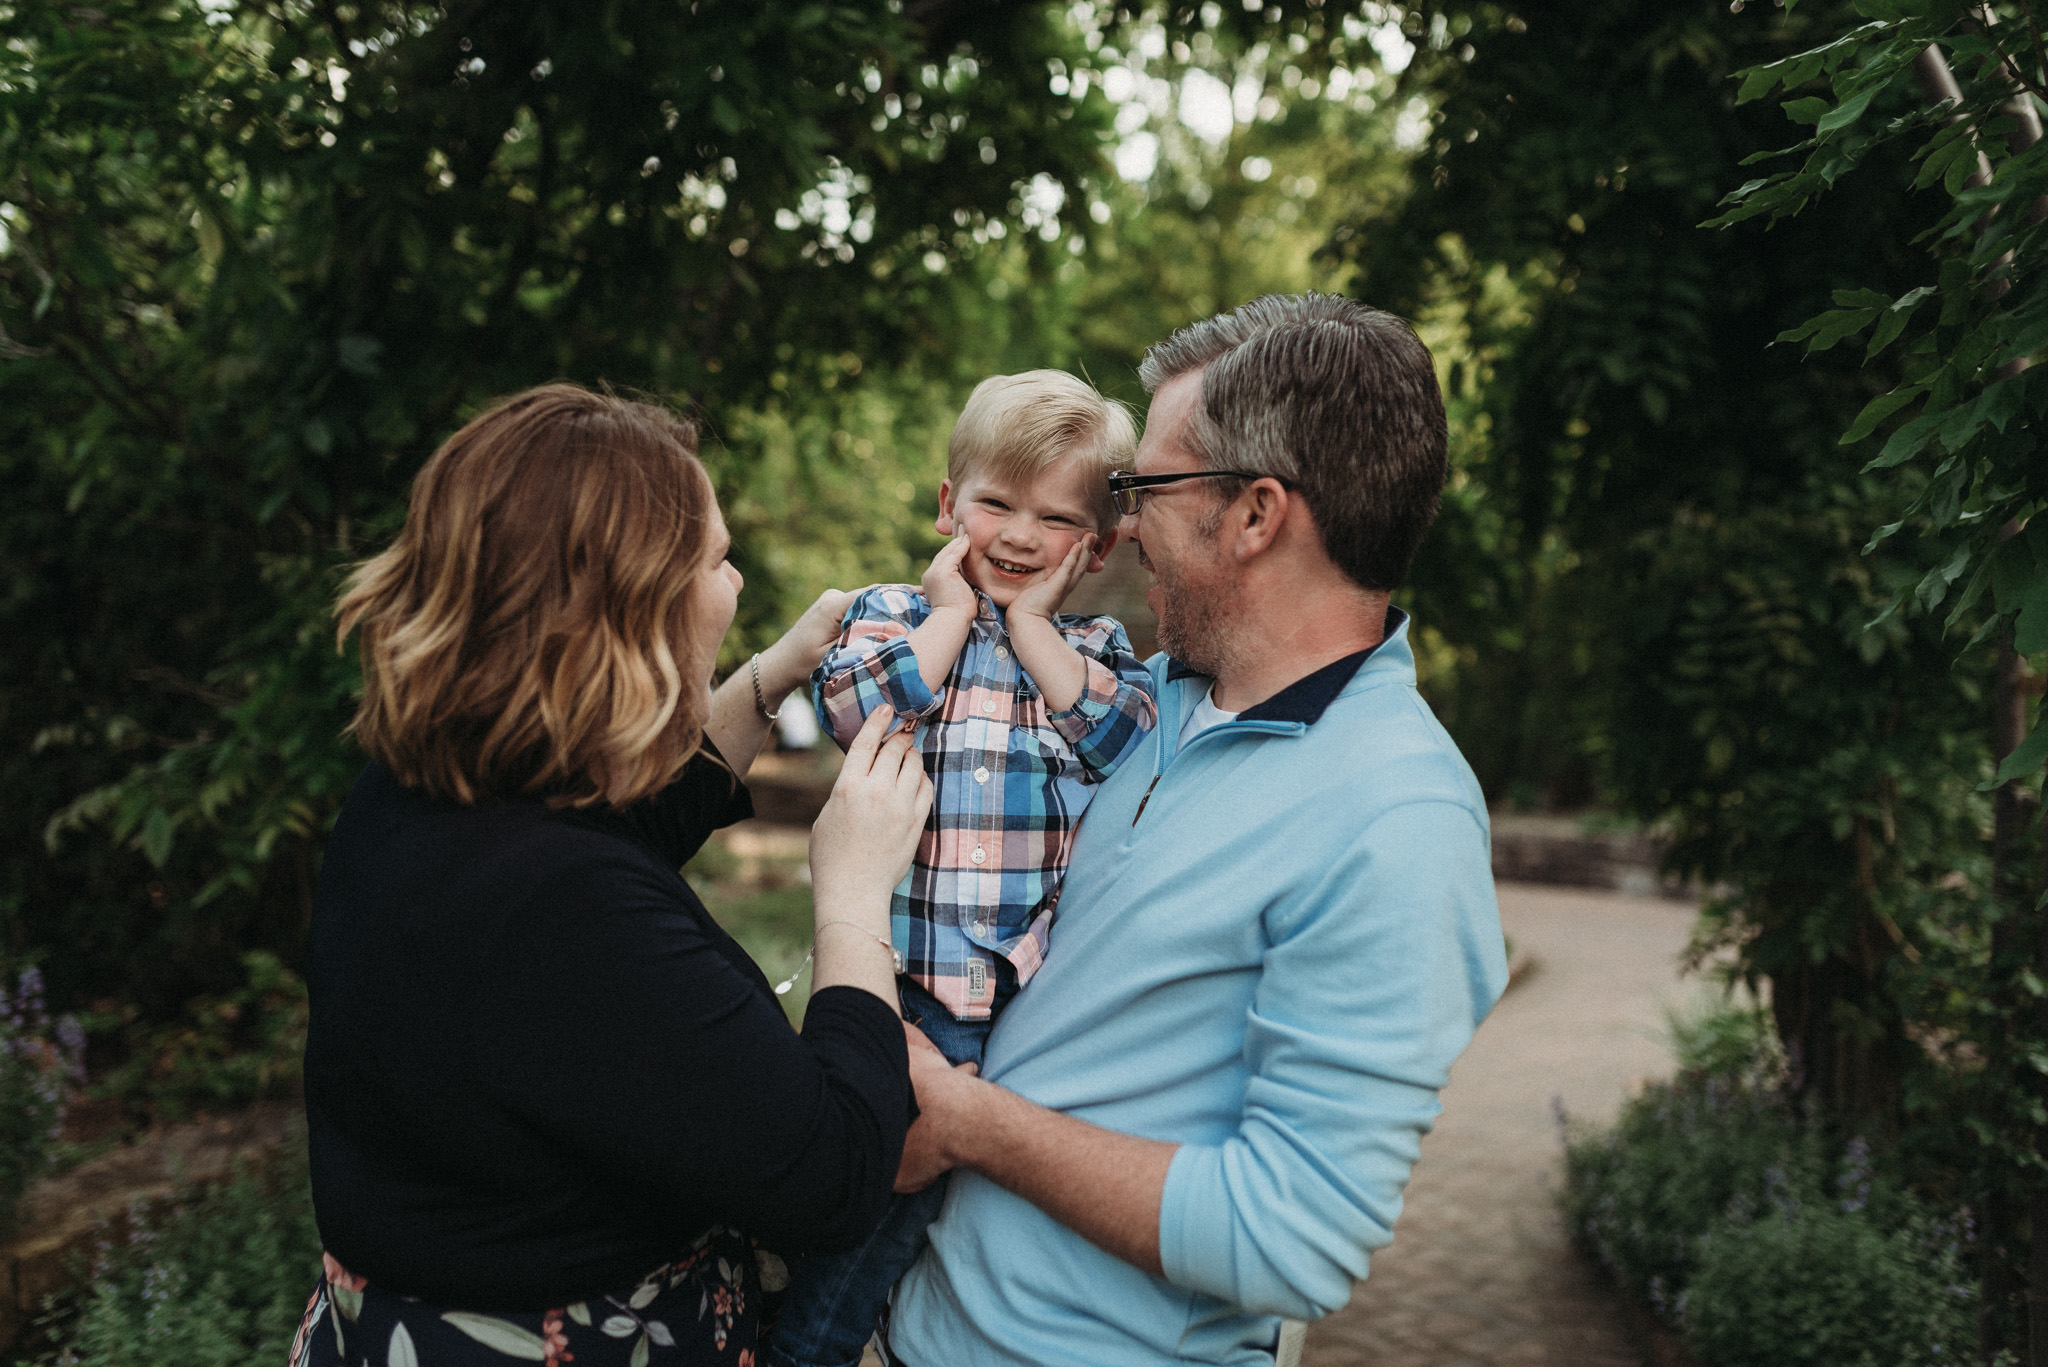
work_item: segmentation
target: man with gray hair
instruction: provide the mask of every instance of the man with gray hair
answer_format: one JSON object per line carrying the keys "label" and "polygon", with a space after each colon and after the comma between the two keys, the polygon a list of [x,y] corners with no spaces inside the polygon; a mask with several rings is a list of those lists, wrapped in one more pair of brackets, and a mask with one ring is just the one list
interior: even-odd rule
{"label": "man with gray hair", "polygon": [[1153,396],[1135,470],[1111,476],[1125,535],[1139,543],[1164,653],[1152,661],[1160,725],[1099,793],[1078,835],[1045,966],[989,1038],[983,1079],[964,1069],[921,1091],[899,1190],[958,1168],[926,1253],[898,1287],[888,1335],[892,1355],[910,1367],[1150,1367],[1165,1363],[1272,1364],[1284,1319],[1309,1320],[1342,1306],[1391,1232],[1406,1181],[1451,1065],[1505,985],[1506,967],[1490,875],[1486,809],[1469,769],[1416,692],[1407,615],[1389,604],[1436,509],[1447,471],[1444,409],[1428,351],[1401,319],[1335,296],[1266,297],[1181,331],[1149,352],[1140,375]]}

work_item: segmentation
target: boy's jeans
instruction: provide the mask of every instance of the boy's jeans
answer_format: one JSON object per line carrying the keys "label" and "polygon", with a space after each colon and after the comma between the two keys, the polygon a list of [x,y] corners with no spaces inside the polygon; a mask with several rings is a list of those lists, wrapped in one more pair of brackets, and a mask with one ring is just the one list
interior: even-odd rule
{"label": "boy's jeans", "polygon": [[[915,1260],[925,1243],[927,1226],[939,1215],[947,1185],[944,1176],[922,1191],[894,1197],[880,1224],[861,1245],[847,1252],[806,1258],[794,1267],[790,1288],[763,1356],[768,1367],[857,1367],[893,1287]],[[913,981],[898,980],[905,1018],[923,1032],[950,1063],[982,1062],[983,1047],[994,1020],[960,1022]],[[999,960],[997,978],[998,1012],[1015,987],[1008,964]]]}

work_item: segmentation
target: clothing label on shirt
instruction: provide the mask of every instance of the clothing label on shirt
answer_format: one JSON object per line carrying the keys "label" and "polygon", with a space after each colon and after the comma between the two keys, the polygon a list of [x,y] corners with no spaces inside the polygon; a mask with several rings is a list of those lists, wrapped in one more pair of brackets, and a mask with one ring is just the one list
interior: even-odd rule
{"label": "clothing label on shirt", "polygon": [[988,989],[988,969],[985,963],[978,961],[971,961],[966,965],[967,987],[969,998],[978,1000],[986,996]]}

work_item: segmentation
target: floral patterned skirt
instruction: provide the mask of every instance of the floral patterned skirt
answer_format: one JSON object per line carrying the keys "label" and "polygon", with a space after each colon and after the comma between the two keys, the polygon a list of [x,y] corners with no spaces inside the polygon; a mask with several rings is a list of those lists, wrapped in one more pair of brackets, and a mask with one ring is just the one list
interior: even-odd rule
{"label": "floral patterned skirt", "polygon": [[684,1258],[654,1271],[618,1293],[542,1311],[482,1313],[443,1307],[383,1290],[352,1274],[328,1254],[290,1352],[289,1367],[503,1367],[509,1359],[543,1363],[550,1367],[754,1367],[766,1300],[778,1300],[789,1279],[781,1259],[734,1231],[716,1227],[699,1238]]}

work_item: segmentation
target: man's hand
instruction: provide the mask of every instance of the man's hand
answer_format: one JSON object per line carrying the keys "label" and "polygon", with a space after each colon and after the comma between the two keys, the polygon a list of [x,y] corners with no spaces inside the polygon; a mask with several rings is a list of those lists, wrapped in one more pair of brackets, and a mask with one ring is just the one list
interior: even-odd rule
{"label": "man's hand", "polygon": [[922,577],[921,589],[934,612],[944,609],[963,610],[970,618],[979,611],[975,590],[962,573],[962,565],[970,545],[966,533],[961,533],[936,555]]}
{"label": "man's hand", "polygon": [[942,1137],[947,1123],[967,1098],[959,1091],[959,1082],[974,1079],[979,1070],[971,1061],[953,1067],[919,1029],[905,1021],[911,1079],[921,1115],[909,1131],[894,1188],[900,1194],[924,1189],[957,1164]]}
{"label": "man's hand", "polygon": [[1161,1273],[1158,1226],[1164,1185],[1177,1145],[1116,1133],[1042,1107],[978,1076],[972,1063],[951,1068],[921,1032],[905,1024],[911,1074],[920,1116],[909,1132],[894,1189],[900,1193],[920,1190],[954,1167],[971,1169],[1018,1195],[1114,1255],[1156,1276]]}
{"label": "man's hand", "polygon": [[1050,620],[1084,577],[1098,542],[1096,536],[1090,532],[1073,546],[1060,564],[1044,572],[1017,595],[1008,609],[1008,615],[1013,621],[1019,614]]}

